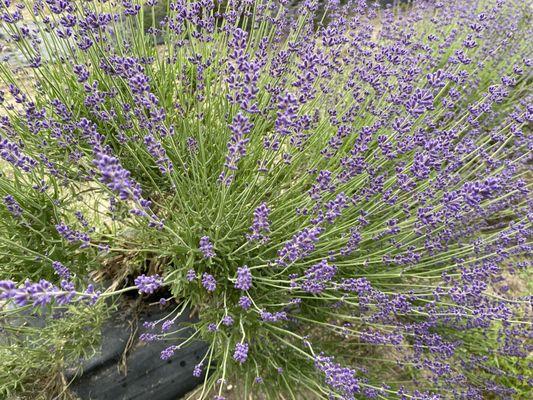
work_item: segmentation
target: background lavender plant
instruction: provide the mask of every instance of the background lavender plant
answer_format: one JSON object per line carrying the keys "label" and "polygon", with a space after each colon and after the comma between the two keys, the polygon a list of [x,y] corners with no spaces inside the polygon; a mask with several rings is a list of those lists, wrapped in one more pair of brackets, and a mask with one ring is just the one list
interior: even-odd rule
{"label": "background lavender plant", "polygon": [[[195,334],[180,343],[170,343],[162,358],[170,358],[179,347],[194,340],[206,340],[210,346],[195,375],[208,370],[198,398],[223,398],[226,386],[239,378],[243,398],[261,393],[272,399],[304,393],[321,398],[507,398],[526,392],[530,381],[508,365],[520,365],[530,352],[530,296],[519,297],[508,288],[512,276],[528,272],[531,228],[528,170],[531,144],[531,60],[528,51],[531,11],[524,2],[495,0],[430,2],[381,9],[372,1],[304,1],[293,7],[285,1],[77,1],[58,0],[13,2],[2,0],[0,11],[3,31],[26,58],[34,88],[15,74],[8,61],[1,64],[3,114],[0,118],[1,198],[0,279],[19,282],[47,279],[59,284],[66,267],[72,284],[83,296],[92,280],[112,278],[104,297],[132,289],[149,294],[163,287],[172,293],[168,319],[153,327],[149,340],[170,338],[174,319],[190,307],[199,315]],[[16,298],[0,288],[7,305],[13,305]],[[166,9],[159,25],[153,8]],[[0,381],[0,391],[15,389]]]}

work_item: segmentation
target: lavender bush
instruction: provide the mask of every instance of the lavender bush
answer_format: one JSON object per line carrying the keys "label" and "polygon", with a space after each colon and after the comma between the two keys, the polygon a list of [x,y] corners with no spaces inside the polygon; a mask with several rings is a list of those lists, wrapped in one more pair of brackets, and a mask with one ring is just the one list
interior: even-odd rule
{"label": "lavender bush", "polygon": [[[27,59],[27,68],[14,68],[7,59],[1,65],[0,155],[3,160],[0,181],[0,317],[35,310],[51,317],[50,324],[79,323],[79,329],[65,333],[85,338],[93,320],[71,318],[82,310],[96,318],[107,309],[105,299],[133,289],[148,297],[158,295],[170,313],[142,339],[170,341],[160,358],[167,359],[188,343],[203,339],[210,347],[193,374],[206,377],[195,398],[223,399],[228,384],[238,384],[241,398],[306,398],[477,399],[528,396],[527,357],[531,350],[530,297],[509,289],[510,278],[528,272],[531,228],[528,169],[531,158],[531,60],[528,56],[531,10],[526,2],[506,0],[423,2],[380,9],[377,3],[361,0],[316,2],[311,0],[290,4],[287,0],[173,1],[0,1],[3,32]],[[20,371],[16,381],[9,378],[21,350],[7,342],[0,365],[0,393],[12,393],[27,376]],[[177,342],[168,339],[184,328],[173,323],[181,313],[190,312],[198,316],[193,335]],[[79,356],[80,351],[55,347],[55,366]],[[21,348],[44,346],[28,333]]]}

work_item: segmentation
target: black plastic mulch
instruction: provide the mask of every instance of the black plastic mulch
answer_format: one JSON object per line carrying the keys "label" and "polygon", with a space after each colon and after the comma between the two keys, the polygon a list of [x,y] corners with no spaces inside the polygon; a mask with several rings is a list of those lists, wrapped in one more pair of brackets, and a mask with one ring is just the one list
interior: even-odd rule
{"label": "black plastic mulch", "polygon": [[[170,360],[165,361],[160,358],[161,351],[175,342],[157,341],[146,343],[138,341],[139,335],[149,331],[141,325],[146,321],[156,321],[169,313],[156,307],[148,311],[141,312],[138,318],[129,313],[125,315],[117,313],[104,325],[102,332],[102,352],[82,364],[80,371],[75,375],[73,370],[67,373],[67,379],[73,379],[70,389],[82,400],[127,400],[134,399],[165,400],[177,400],[200,384],[204,379],[192,377],[193,368],[203,357],[207,349],[206,343],[196,342],[189,344],[182,349],[178,349]],[[126,374],[121,367],[123,354],[135,324],[138,328],[125,360]],[[179,326],[179,322],[189,322],[186,312],[176,322],[175,326]],[[181,337],[188,336],[182,332]]]}

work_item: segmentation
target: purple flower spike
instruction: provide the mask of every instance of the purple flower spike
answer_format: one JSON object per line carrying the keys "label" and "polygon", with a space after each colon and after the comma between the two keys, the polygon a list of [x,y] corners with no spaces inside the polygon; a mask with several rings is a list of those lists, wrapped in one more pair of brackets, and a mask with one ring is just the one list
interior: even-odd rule
{"label": "purple flower spike", "polygon": [[71,303],[75,300],[80,300],[86,298],[86,295],[76,296],[74,285],[70,282],[63,280],[60,288],[45,280],[42,279],[38,282],[33,283],[28,280],[22,285],[17,287],[15,282],[9,280],[5,281],[0,281],[0,300],[12,301],[16,306],[21,307],[31,303],[34,307],[39,306],[44,306],[54,302],[59,305],[65,305]]}
{"label": "purple flower spike", "polygon": [[204,273],[202,277],[202,284],[207,291],[211,292],[215,291],[216,287],[217,287],[217,283],[215,279],[211,274],[205,273]]}
{"label": "purple flower spike", "polygon": [[197,276],[195,271],[193,269],[189,269],[187,272],[186,276],[186,280],[189,282],[191,282],[195,280]]}
{"label": "purple flower spike", "polygon": [[355,375],[355,371],[345,367],[343,367],[338,364],[333,362],[333,358],[320,355],[315,358],[315,367],[324,373],[326,383],[332,388],[340,392],[351,399],[355,394],[360,393],[361,388],[359,380]]}
{"label": "purple flower spike", "polygon": [[337,269],[335,266],[330,266],[325,259],[319,263],[314,265],[305,271],[305,279],[301,286],[302,290],[309,293],[316,294],[321,293],[326,287],[328,282],[332,280],[336,273]]}
{"label": "purple flower spike", "polygon": [[156,334],[150,333],[143,333],[139,336],[139,340],[140,340],[144,342],[152,342],[158,339],[158,337]]}
{"label": "purple flower spike", "polygon": [[247,310],[251,307],[252,303],[250,298],[246,296],[241,296],[238,303],[241,308],[245,310]]}
{"label": "purple flower spike", "polygon": [[147,276],[143,274],[134,279],[134,284],[137,286],[140,293],[151,294],[159,288],[163,283],[162,277],[156,274],[155,275]]}
{"label": "purple flower spike", "polygon": [[203,254],[204,258],[208,259],[213,257],[216,255],[214,251],[214,247],[211,242],[209,237],[207,236],[203,236],[200,240],[200,244],[199,248]]}
{"label": "purple flower spike", "polygon": [[315,227],[311,228],[306,228],[294,235],[290,241],[288,241],[282,249],[277,252],[279,257],[278,262],[281,265],[286,265],[287,261],[294,262],[310,254],[315,248],[315,243],[318,242],[320,233],[324,230],[320,227]]}
{"label": "purple flower spike", "polygon": [[222,324],[226,326],[230,326],[233,325],[234,321],[233,317],[229,316],[231,315],[225,315],[222,320]]}
{"label": "purple flower spike", "polygon": [[53,267],[58,276],[62,278],[63,279],[68,280],[71,278],[71,274],[69,269],[62,264],[62,263],[58,261],[54,261],[52,264]]}
{"label": "purple flower spike", "polygon": [[102,149],[97,147],[95,151],[95,158],[93,163],[97,167],[101,174],[101,182],[107,185],[110,190],[118,194],[121,200],[126,200],[130,199],[139,200],[141,199],[141,190],[139,184],[134,181],[130,176],[130,172],[123,168],[117,158],[107,154]]}
{"label": "purple flower spike", "polygon": [[247,239],[251,241],[258,240],[256,241],[267,242],[269,239],[267,235],[270,231],[270,224],[268,219],[270,211],[266,203],[263,203],[255,209],[254,214],[253,223],[249,230],[253,233],[247,235]]}
{"label": "purple flower spike", "polygon": [[237,275],[237,279],[234,286],[236,288],[245,291],[249,290],[252,286],[252,275],[248,267],[245,264],[245,266],[238,268]]}
{"label": "purple flower spike", "polygon": [[14,198],[14,197],[10,195],[6,195],[3,200],[9,212],[15,217],[19,217],[21,216],[23,211],[19,204]]}
{"label": "purple flower spike", "polygon": [[90,240],[89,236],[83,232],[77,231],[73,229],[64,223],[60,223],[55,226],[58,233],[68,242],[72,244],[81,243],[82,248],[89,246]]}
{"label": "purple flower spike", "polygon": [[178,346],[174,345],[172,345],[168,347],[161,351],[160,358],[163,360],[167,360],[171,358],[174,354],[174,353],[178,348]]}
{"label": "purple flower spike", "polygon": [[37,161],[24,154],[20,146],[16,143],[10,141],[6,138],[2,138],[0,135],[0,157],[23,171],[28,172],[32,171],[37,165]]}
{"label": "purple flower spike", "polygon": [[203,370],[203,365],[204,364],[200,363],[196,365],[195,366],[193,370],[193,376],[198,378],[201,377]]}
{"label": "purple flower spike", "polygon": [[242,364],[245,362],[248,356],[248,351],[249,347],[247,343],[237,343],[235,347],[234,355],[233,356],[234,360]]}

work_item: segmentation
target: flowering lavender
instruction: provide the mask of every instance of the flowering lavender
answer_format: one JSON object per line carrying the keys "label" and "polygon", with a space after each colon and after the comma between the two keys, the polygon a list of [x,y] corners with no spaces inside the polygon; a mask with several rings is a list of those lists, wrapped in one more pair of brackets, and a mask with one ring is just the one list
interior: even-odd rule
{"label": "flowering lavender", "polygon": [[283,321],[288,319],[287,314],[287,313],[283,311],[277,312],[272,313],[272,312],[265,311],[261,311],[260,313],[260,317],[262,321],[267,322],[276,322]]}
{"label": "flowering lavender", "polygon": [[245,135],[249,134],[253,126],[249,121],[248,117],[239,112],[234,118],[231,125],[229,127],[232,133],[232,135],[228,144],[228,154],[226,158],[225,166],[231,170],[236,170],[238,161],[242,158],[246,156],[246,146],[250,139],[245,137]]}
{"label": "flowering lavender", "polygon": [[86,247],[90,244],[90,239],[88,235],[83,232],[77,231],[73,229],[64,223],[60,223],[56,225],[56,231],[69,243],[82,243],[81,247]]}
{"label": "flowering lavender", "polygon": [[160,288],[163,283],[162,278],[157,274],[149,276],[142,274],[135,278],[134,283],[137,287],[140,293],[151,294],[155,291]]}
{"label": "flowering lavender", "polygon": [[330,266],[326,260],[324,260],[319,263],[311,267],[305,271],[305,278],[301,286],[303,291],[315,294],[322,292],[326,287],[327,283],[332,281],[336,273],[337,269],[335,266]]}
{"label": "flowering lavender", "polygon": [[90,287],[85,293],[77,293],[72,283],[63,280],[59,287],[46,280],[42,279],[38,282],[31,282],[28,280],[21,285],[17,286],[15,282],[8,280],[0,281],[0,300],[11,301],[17,306],[21,307],[30,304],[35,307],[48,305],[53,303],[59,305],[66,305],[78,301],[89,299],[94,302],[93,296],[94,292]]}
{"label": "flowering lavender", "polygon": [[195,271],[193,269],[189,269],[186,274],[186,278],[188,282],[192,282],[192,281],[196,280],[197,276]]}
{"label": "flowering lavender", "polygon": [[208,292],[212,292],[216,290],[217,284],[217,283],[213,275],[206,273],[205,272],[202,276],[202,285]]}
{"label": "flowering lavender", "polygon": [[153,135],[148,135],[144,138],[144,142],[147,147],[148,152],[156,159],[156,162],[160,170],[163,174],[169,173],[173,167],[172,163],[167,156],[165,150],[161,144],[155,139]]}
{"label": "flowering lavender", "polygon": [[6,161],[12,164],[14,167],[19,168],[23,171],[28,172],[32,171],[38,163],[33,159],[25,154],[23,152],[19,144],[11,141],[4,137],[0,136],[0,157]]}
{"label": "flowering lavender", "polygon": [[356,371],[343,367],[336,363],[334,363],[332,358],[320,355],[315,358],[315,365],[318,370],[324,372],[326,383],[334,389],[338,390],[346,398],[353,398],[354,395],[361,393],[361,387],[359,380],[356,376]]}
{"label": "flowering lavender", "polygon": [[178,346],[174,345],[172,345],[168,347],[161,351],[160,357],[162,360],[166,360],[170,359],[178,348]]}
{"label": "flowering lavender", "polygon": [[60,262],[58,261],[53,261],[52,266],[59,277],[63,279],[68,280],[71,278],[71,274],[69,269]]}
{"label": "flowering lavender", "polygon": [[200,243],[199,247],[205,259],[206,258],[210,258],[215,257],[214,247],[211,242],[209,237],[208,236],[204,236],[200,239]]}
{"label": "flowering lavender", "polygon": [[246,360],[248,356],[248,351],[249,347],[247,343],[237,343],[235,346],[233,357],[235,361],[240,362],[238,363],[243,364]]}
{"label": "flowering lavender", "polygon": [[319,239],[319,234],[322,232],[322,228],[318,227],[309,228],[305,227],[302,231],[295,234],[290,241],[288,241],[282,249],[278,253],[279,258],[278,263],[283,265],[287,261],[294,262],[306,256],[315,249],[315,244]]}
{"label": "flowering lavender", "polygon": [[249,297],[245,296],[241,296],[239,299],[238,303],[241,308],[245,310],[247,310],[251,307],[252,303]]}
{"label": "flowering lavender", "polygon": [[[196,313],[190,324],[192,338],[208,342],[210,350],[194,373],[206,380],[202,400],[233,384],[249,389],[252,398],[305,397],[309,391],[333,398],[527,398],[528,298],[512,282],[527,273],[531,251],[530,128],[532,119],[529,8],[522,0],[420,2],[382,7],[376,1],[169,1],[122,1],[109,8],[103,1],[81,7],[76,1],[0,1],[1,35],[25,57],[37,90],[28,92],[8,60],[0,70],[0,159],[0,195],[4,200],[0,221],[1,294],[10,306],[63,304],[76,313],[79,307],[101,307],[95,287],[79,292],[73,287],[93,277],[110,276],[118,286],[131,281],[133,266],[160,271],[170,292],[159,304],[164,308],[181,302]],[[145,340],[168,339],[162,358],[170,357],[179,345],[171,335],[173,316],[167,317],[157,333],[143,334]],[[164,284],[159,275],[133,277],[135,286],[122,288],[152,295]],[[162,10],[163,17],[145,30],[137,28],[143,16],[155,14],[152,6]],[[0,395],[26,385],[16,384],[4,390],[0,381]],[[49,280],[20,283],[41,274]]]}
{"label": "flowering lavender", "polygon": [[203,370],[203,363],[196,364],[193,370],[193,376],[198,378],[201,377]]}
{"label": "flowering lavender", "polygon": [[246,266],[242,266],[244,267],[239,267],[237,271],[237,278],[235,282],[235,288],[245,291],[250,289],[252,286],[252,276],[250,271],[248,267]]}
{"label": "flowering lavender", "polygon": [[267,235],[270,231],[270,224],[268,218],[271,211],[268,207],[266,203],[262,203],[255,209],[254,214],[253,223],[250,228],[251,234],[247,234],[247,238],[252,241],[257,240],[265,242],[269,240]]}
{"label": "flowering lavender", "polygon": [[138,201],[141,197],[141,190],[138,184],[130,178],[130,172],[124,169],[120,164],[118,159],[105,153],[102,151],[97,151],[95,155],[94,163],[101,173],[101,182],[105,184],[111,190],[119,195],[120,199],[125,200],[132,198]]}
{"label": "flowering lavender", "polygon": [[21,216],[23,211],[18,202],[16,201],[12,195],[6,195],[3,200],[6,207],[11,214],[15,217],[19,217]]}

